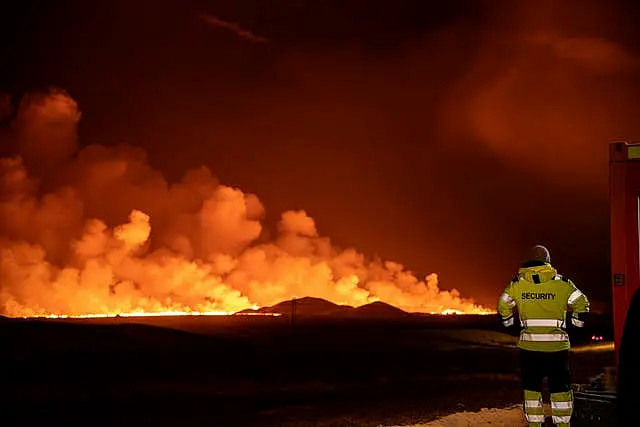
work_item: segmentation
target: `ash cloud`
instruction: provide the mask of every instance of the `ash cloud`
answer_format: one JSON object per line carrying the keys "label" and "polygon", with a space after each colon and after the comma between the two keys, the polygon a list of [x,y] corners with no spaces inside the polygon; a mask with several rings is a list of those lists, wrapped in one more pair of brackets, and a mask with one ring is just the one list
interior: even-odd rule
{"label": "ash cloud", "polygon": [[23,97],[18,108],[16,119],[11,124],[15,133],[19,148],[19,152],[26,165],[32,170],[44,175],[54,170],[71,157],[77,148],[77,126],[80,119],[77,103],[62,90],[53,90],[48,93],[36,92],[30,93]]}
{"label": "ash cloud", "polygon": [[[440,291],[435,274],[420,280],[398,264],[367,259],[354,250],[340,250],[318,234],[314,220],[303,211],[289,211],[282,214],[278,229],[280,233],[274,242],[259,242],[265,209],[257,196],[219,183],[207,168],[189,170],[179,182],[169,183],[161,173],[150,166],[142,149],[124,145],[113,147],[90,145],[74,153],[75,129],[80,115],[75,102],[61,91],[26,95],[16,118],[15,136],[29,159],[42,161],[41,152],[54,161],[59,185],[54,191],[43,191],[31,173],[31,166],[20,157],[4,158],[0,163],[2,198],[0,202],[0,284],[0,311],[15,316],[51,314],[78,314],[148,311],[236,311],[256,305],[270,305],[295,296],[316,296],[340,303],[359,305],[381,299],[405,309],[428,312],[449,309],[465,311],[482,310],[470,301],[461,298],[457,291]],[[35,162],[37,172],[43,163]]]}
{"label": "ash cloud", "polygon": [[[286,272],[287,262],[309,263],[296,255],[328,252],[326,240],[316,235],[315,225],[340,245],[402,261],[421,276],[438,271],[442,288],[456,288],[490,306],[534,243],[547,244],[562,273],[572,277],[590,296],[607,298],[607,174],[607,141],[638,139],[635,101],[639,91],[637,49],[625,34],[620,3],[588,1],[538,2],[481,1],[481,8],[430,29],[404,31],[401,10],[405,5],[432,2],[403,2],[401,6],[370,5],[371,23],[348,1],[338,13],[325,2],[308,2],[291,10],[281,4],[256,17],[235,2],[219,13],[236,21],[262,23],[251,29],[269,39],[269,49],[249,43],[226,43],[218,31],[193,25],[194,9],[182,26],[173,8],[139,11],[152,26],[178,28],[154,57],[140,41],[139,18],[129,29],[123,24],[121,46],[115,37],[102,41],[114,51],[125,52],[132,43],[146,54],[124,59],[97,52],[85,83],[69,89],[92,114],[85,114],[83,124],[102,114],[109,120],[83,128],[82,138],[107,144],[80,148],[69,162],[55,180],[39,180],[39,191],[56,196],[46,204],[36,189],[21,199],[28,205],[56,211],[58,198],[67,198],[66,207],[82,225],[70,221],[62,234],[75,230],[76,241],[90,218],[101,219],[90,230],[101,239],[112,239],[113,228],[129,222],[132,208],[150,215],[150,237],[138,250],[148,255],[161,248],[185,259],[214,263],[213,274],[246,296],[259,287],[274,298],[285,289],[269,274],[248,269],[252,265],[271,266],[291,284],[299,280]],[[327,268],[309,264],[322,284],[332,273],[344,278],[351,271],[369,271],[361,253],[336,250],[342,263]],[[56,268],[75,254],[64,239],[28,237],[44,248]],[[25,161],[11,166],[11,170],[27,169],[24,192],[43,174]],[[223,179],[261,197],[221,185],[207,168],[185,171],[204,161]],[[101,72],[103,81],[119,83],[109,97],[90,87]],[[314,222],[306,215],[289,217],[285,227],[277,214],[293,207],[313,212]],[[272,228],[276,231],[270,250],[259,250]],[[373,279],[355,286],[370,293]],[[137,147],[110,145],[124,139]],[[409,281],[388,290],[413,288]],[[216,228],[217,221],[229,221],[229,228]],[[352,288],[355,282],[345,279],[341,287]]]}
{"label": "ash cloud", "polygon": [[[575,2],[558,3],[544,1],[533,3],[518,3],[494,13],[492,23],[496,24],[508,20],[510,25],[486,33],[468,72],[454,84],[445,113],[445,134],[459,137],[470,136],[482,143],[484,148],[512,167],[523,168],[549,183],[560,183],[582,192],[602,194],[605,187],[608,158],[607,143],[619,140],[635,140],[640,133],[640,127],[633,116],[634,103],[639,93],[638,78],[640,58],[615,39],[612,29],[619,11],[616,5],[590,2],[581,10]],[[570,23],[564,22],[562,18],[570,13],[576,18]]]}
{"label": "ash cloud", "polygon": [[[324,160],[324,152],[339,153],[331,169],[357,201],[342,201],[353,214],[339,217],[344,222],[376,212],[377,242],[366,242],[372,247],[393,252],[410,265],[435,269],[446,282],[490,304],[533,244],[543,243],[551,247],[556,265],[596,299],[608,298],[608,239],[607,193],[608,142],[639,139],[636,100],[640,96],[639,58],[632,42],[617,30],[623,10],[616,4],[599,2],[523,2],[508,4],[486,1],[481,19],[463,19],[431,30],[420,41],[402,44],[383,52],[357,48],[297,54],[278,64],[281,71],[296,86],[277,95],[281,101],[269,118],[307,142],[322,148],[303,150]],[[368,241],[364,229],[358,238]],[[344,184],[353,178],[358,184]]]}

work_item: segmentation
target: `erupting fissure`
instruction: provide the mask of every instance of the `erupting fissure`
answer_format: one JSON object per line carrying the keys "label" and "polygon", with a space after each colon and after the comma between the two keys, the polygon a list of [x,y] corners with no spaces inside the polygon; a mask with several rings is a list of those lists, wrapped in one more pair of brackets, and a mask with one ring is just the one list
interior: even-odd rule
{"label": "erupting fissure", "polygon": [[398,263],[369,259],[352,249],[342,250],[333,246],[328,238],[319,236],[313,219],[301,210],[282,213],[276,239],[266,243],[261,239],[264,208],[256,196],[218,183],[206,167],[188,171],[180,182],[170,184],[147,163],[144,151],[130,146],[109,147],[94,145],[76,150],[76,130],[80,116],[75,101],[61,90],[43,94],[25,96],[8,134],[20,149],[20,156],[0,159],[0,314],[17,317],[83,317],[227,314],[289,300],[295,295],[319,297],[336,303],[358,306],[380,300],[410,312],[487,314],[494,312],[461,297],[457,290],[440,291],[435,273],[421,280]]}

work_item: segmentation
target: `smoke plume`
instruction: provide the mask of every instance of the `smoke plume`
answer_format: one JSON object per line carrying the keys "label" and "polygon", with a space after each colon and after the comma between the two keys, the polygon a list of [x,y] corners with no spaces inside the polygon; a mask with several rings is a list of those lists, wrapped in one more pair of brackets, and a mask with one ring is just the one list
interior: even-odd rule
{"label": "smoke plume", "polygon": [[445,132],[448,138],[471,137],[507,165],[535,174],[541,181],[560,183],[589,192],[597,189],[600,193],[605,188],[608,156],[607,143],[619,140],[635,140],[640,133],[638,122],[632,113],[638,94],[637,73],[640,69],[640,59],[618,40],[612,24],[620,19],[618,6],[602,2],[557,2],[545,0],[533,3],[523,2],[493,9],[490,22],[495,27],[480,36],[480,46],[466,73],[453,84],[445,112]]}
{"label": "smoke plume", "polygon": [[[257,196],[219,183],[206,167],[187,171],[179,182],[169,182],[149,164],[144,150],[124,145],[110,147],[91,145],[76,152],[76,130],[80,114],[76,104],[65,92],[55,91],[24,96],[12,127],[12,137],[16,138],[22,156],[2,159],[0,163],[0,311],[9,316],[180,311],[236,311],[255,306],[269,305],[298,296],[322,297],[340,304],[359,305],[381,300],[410,311],[437,312],[448,310],[479,312],[482,308],[462,298],[457,291],[440,291],[435,273],[420,279],[396,263],[369,259],[352,249],[340,250],[319,234],[313,219],[303,211],[290,211],[282,213],[274,242],[264,242],[262,219],[266,211]],[[51,191],[43,191],[36,171],[55,175],[58,185]]]}
{"label": "smoke plume", "polygon": [[[56,18],[38,22],[40,39],[26,25],[19,40],[32,42],[14,48],[15,77],[26,85],[50,82],[64,85],[83,108],[84,118],[78,123],[77,109],[68,98],[59,98],[51,113],[43,114],[36,94],[3,111],[22,110],[10,128],[11,144],[22,157],[4,163],[2,234],[13,242],[29,243],[43,251],[53,281],[63,266],[84,272],[87,247],[92,260],[105,254],[78,243],[85,234],[119,245],[113,229],[128,222],[134,208],[148,216],[151,229],[148,239],[124,259],[147,260],[159,257],[197,264],[192,271],[212,277],[260,306],[281,297],[300,296],[289,262],[316,274],[304,283],[309,294],[318,283],[335,284],[355,270],[358,281],[354,290],[377,299],[401,289],[404,295],[428,294],[429,286],[400,285],[381,290],[371,275],[386,273],[383,283],[402,283],[394,269],[325,242],[308,216],[278,218],[277,213],[304,206],[332,242],[402,261],[422,279],[428,271],[438,271],[442,288],[455,288],[492,307],[532,244],[542,243],[551,249],[553,262],[593,299],[609,299],[607,188],[607,141],[639,139],[636,102],[640,94],[637,38],[631,32],[638,14],[622,3],[585,0],[518,2],[476,0],[459,2],[368,2],[365,15],[360,2],[311,1],[293,5],[286,1],[253,8],[241,2],[221,2],[203,15],[228,18],[229,23],[203,22],[202,6],[184,2],[178,7],[160,2],[152,9],[110,2],[109,14],[59,13]],[[270,43],[237,42],[233,22],[250,23],[250,29]],[[31,126],[19,124],[27,108],[42,117]],[[215,176],[258,194],[260,198],[220,184]],[[57,138],[61,150],[44,155],[50,140]],[[80,126],[83,148],[74,151],[76,126]],[[204,168],[183,172],[203,162],[216,173]],[[256,272],[258,265],[269,265],[268,273]],[[133,146],[111,146],[118,141],[129,141]],[[114,283],[126,280],[118,269]],[[356,282],[344,279],[341,290]],[[133,290],[142,294],[138,277]],[[6,129],[0,127],[0,139],[6,139]]]}
{"label": "smoke plume", "polygon": [[47,94],[38,92],[26,94],[20,102],[17,118],[12,123],[19,143],[21,157],[30,170],[37,172],[43,177],[69,159],[77,148],[77,126],[80,116],[75,101],[60,91],[55,90]]}

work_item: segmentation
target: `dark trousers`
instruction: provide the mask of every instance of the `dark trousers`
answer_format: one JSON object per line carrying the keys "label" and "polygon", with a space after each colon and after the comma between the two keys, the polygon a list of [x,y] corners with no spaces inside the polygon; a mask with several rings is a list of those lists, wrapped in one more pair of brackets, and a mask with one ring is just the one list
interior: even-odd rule
{"label": "dark trousers", "polygon": [[543,378],[547,376],[547,382],[550,393],[559,393],[571,390],[571,377],[569,365],[569,351],[547,352],[530,351],[520,349],[521,374],[522,388],[528,390],[542,392],[542,386]]}

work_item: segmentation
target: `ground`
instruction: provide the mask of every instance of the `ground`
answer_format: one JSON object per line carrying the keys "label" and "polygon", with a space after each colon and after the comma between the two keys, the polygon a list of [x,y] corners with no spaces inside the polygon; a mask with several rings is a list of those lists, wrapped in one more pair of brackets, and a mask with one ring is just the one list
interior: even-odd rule
{"label": "ground", "polygon": [[[427,423],[417,424],[409,427],[526,427],[527,423],[524,420],[520,405],[515,405],[504,409],[493,408],[489,409],[485,408],[477,412],[461,412],[452,414]],[[395,427],[401,426],[391,426]]]}
{"label": "ground", "polygon": [[[12,392],[6,426],[60,423],[71,425],[209,425],[274,427],[378,426],[422,425],[454,412],[474,412],[486,408],[506,408],[519,403],[518,360],[514,337],[501,332],[492,316],[454,316],[445,318],[399,319],[299,319],[295,326],[286,318],[254,318],[101,319],[88,321],[2,321],[0,328],[2,366],[6,368],[3,381]],[[575,380],[581,383],[613,363],[612,351],[573,351],[572,358]]]}

